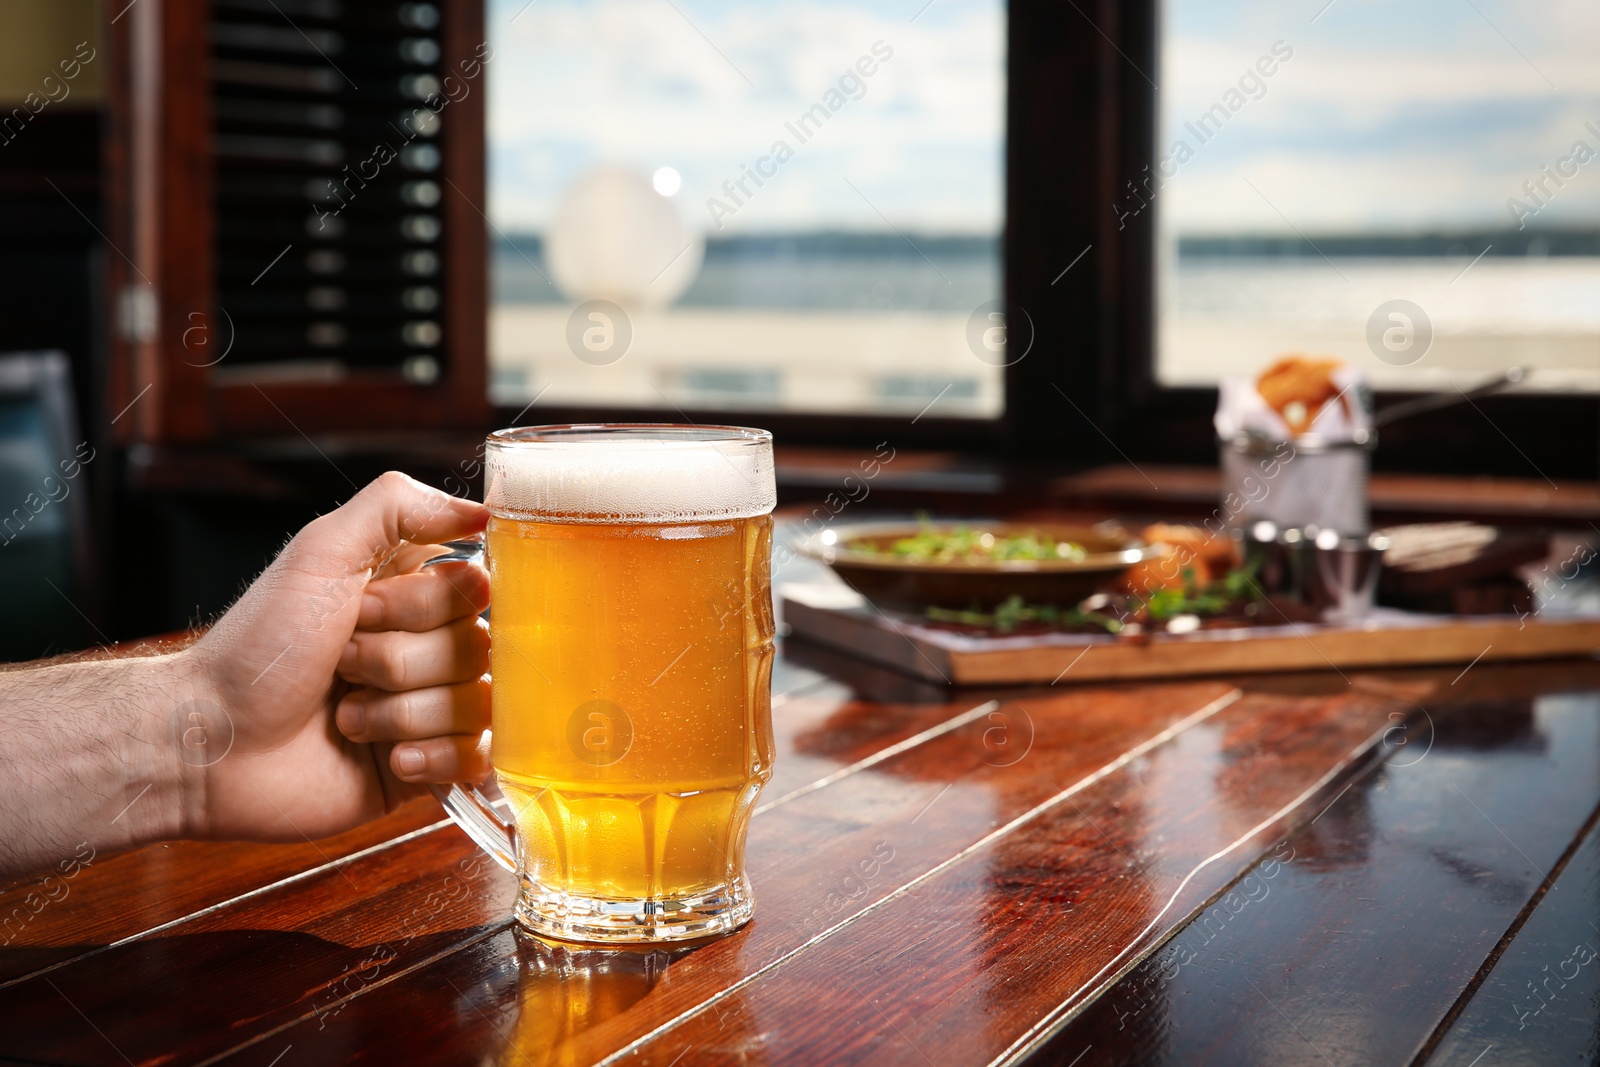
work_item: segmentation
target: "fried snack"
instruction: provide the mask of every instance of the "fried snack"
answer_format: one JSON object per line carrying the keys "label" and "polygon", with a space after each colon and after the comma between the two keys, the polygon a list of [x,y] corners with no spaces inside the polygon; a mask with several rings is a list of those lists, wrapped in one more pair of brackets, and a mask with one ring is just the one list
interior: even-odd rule
{"label": "fried snack", "polygon": [[1190,572],[1196,585],[1200,586],[1224,576],[1238,563],[1235,545],[1230,537],[1213,535],[1207,530],[1195,526],[1157,523],[1146,527],[1140,535],[1146,543],[1168,545],[1172,551],[1166,556],[1134,565],[1124,576],[1123,588],[1136,594],[1146,594],[1162,588],[1181,588],[1185,586],[1185,571]]}
{"label": "fried snack", "polygon": [[1331,358],[1315,358],[1297,354],[1283,357],[1263,371],[1257,381],[1257,390],[1270,407],[1282,417],[1292,433],[1297,436],[1306,432],[1327,402],[1339,395],[1340,390],[1333,380],[1333,374],[1343,367],[1342,361]]}

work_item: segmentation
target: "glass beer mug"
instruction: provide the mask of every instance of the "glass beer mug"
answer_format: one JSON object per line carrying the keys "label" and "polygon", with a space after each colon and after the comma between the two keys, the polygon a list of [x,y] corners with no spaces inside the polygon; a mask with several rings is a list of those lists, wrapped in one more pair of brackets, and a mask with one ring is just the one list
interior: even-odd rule
{"label": "glass beer mug", "polygon": [[520,879],[515,918],[536,934],[584,942],[671,941],[725,933],[748,921],[754,905],[743,863],[746,833],[758,794],[772,772],[770,677],[774,651],[769,562],[775,489],[770,433],[752,428],[654,425],[575,425],[507,429],[488,437],[484,500],[492,512],[483,545],[491,582],[492,763],[511,817],[504,816],[476,788],[435,787],[448,812],[474,840]]}

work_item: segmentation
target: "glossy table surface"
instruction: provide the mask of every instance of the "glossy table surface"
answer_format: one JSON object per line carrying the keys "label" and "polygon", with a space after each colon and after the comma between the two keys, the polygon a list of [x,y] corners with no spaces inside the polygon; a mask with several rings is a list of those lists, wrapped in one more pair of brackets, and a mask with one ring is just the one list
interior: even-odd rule
{"label": "glossy table surface", "polygon": [[514,884],[426,801],[335,839],[291,845],[174,843],[80,863],[51,883],[29,878],[0,888],[0,1062],[67,1064],[716,1064],[1265,1063],[1406,1064],[1592,1063],[1600,1053],[1600,662],[1586,661],[1364,673],[1193,679],[1177,683],[943,692],[790,642],[774,675],[777,768],[749,832],[757,918],[737,934],[699,946],[626,951],[546,944],[518,935],[508,917]]}

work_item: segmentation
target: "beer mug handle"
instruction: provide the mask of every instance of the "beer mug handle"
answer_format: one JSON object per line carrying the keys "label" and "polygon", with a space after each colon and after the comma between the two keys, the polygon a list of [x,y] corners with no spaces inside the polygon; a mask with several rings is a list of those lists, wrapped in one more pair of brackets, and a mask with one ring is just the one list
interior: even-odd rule
{"label": "beer mug handle", "polygon": [[516,872],[517,866],[514,822],[500,814],[475,786],[455,784],[446,785],[432,784],[429,789],[455,823],[485,852],[508,871]]}
{"label": "beer mug handle", "polygon": [[[515,872],[517,868],[517,853],[514,821],[500,814],[476,786],[455,784],[446,785],[430,784],[429,789],[455,823],[486,853],[507,870]],[[478,562],[482,560],[484,546],[481,537],[466,540],[447,542],[440,545],[450,551],[424,562],[423,566],[452,561],[462,560]]]}

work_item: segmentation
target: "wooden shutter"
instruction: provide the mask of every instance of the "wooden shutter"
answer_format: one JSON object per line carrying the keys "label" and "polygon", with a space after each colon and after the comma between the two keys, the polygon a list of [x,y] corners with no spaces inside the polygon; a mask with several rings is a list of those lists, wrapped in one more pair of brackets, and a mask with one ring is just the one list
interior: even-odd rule
{"label": "wooden shutter", "polygon": [[349,431],[484,425],[488,412],[485,359],[486,269],[483,109],[488,55],[481,2],[398,3],[373,0],[140,0],[117,14],[111,28],[112,76],[108,204],[113,325],[110,410],[120,442],[182,442]]}

